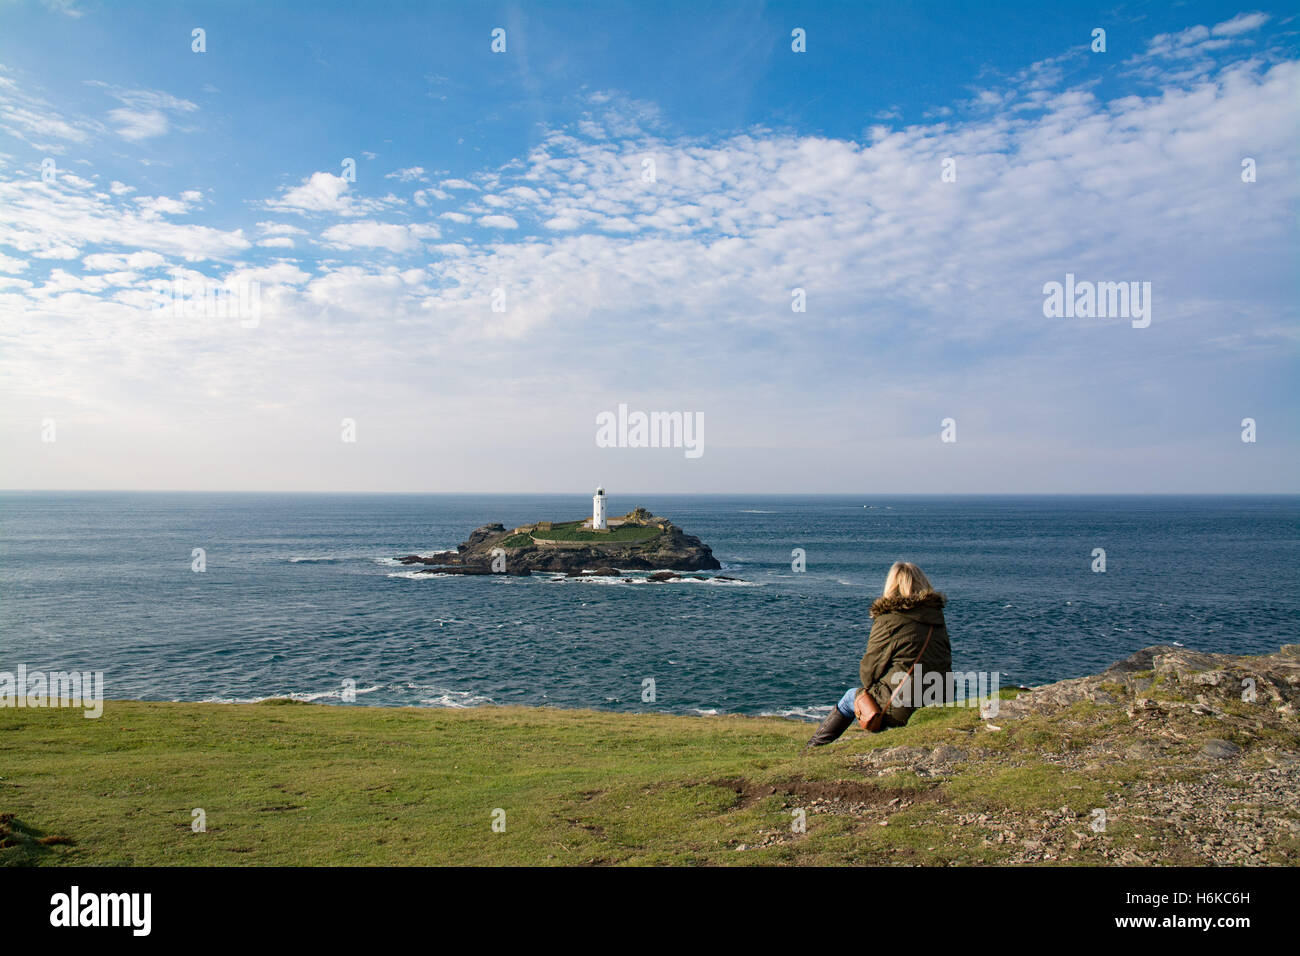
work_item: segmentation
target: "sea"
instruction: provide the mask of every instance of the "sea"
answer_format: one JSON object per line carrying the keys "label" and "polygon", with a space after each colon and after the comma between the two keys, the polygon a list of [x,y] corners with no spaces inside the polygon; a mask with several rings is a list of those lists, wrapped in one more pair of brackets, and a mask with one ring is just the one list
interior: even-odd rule
{"label": "sea", "polygon": [[1180,645],[1213,653],[1264,653],[1300,640],[1300,496],[803,496],[609,495],[610,515],[645,506],[711,546],[723,570],[699,579],[656,584],[642,572],[615,579],[574,579],[556,575],[469,577],[419,575],[395,559],[454,547],[479,525],[579,518],[591,512],[588,495],[347,494],[0,492],[0,669],[102,671],[107,698],[231,702],[287,697],[343,706],[533,705],[618,711],[818,717],[854,683],[871,624],[868,610],[894,560],[916,561],[949,600],[946,612],[956,670],[996,673],[1002,685],[1034,685],[1094,673],[1148,645]]}

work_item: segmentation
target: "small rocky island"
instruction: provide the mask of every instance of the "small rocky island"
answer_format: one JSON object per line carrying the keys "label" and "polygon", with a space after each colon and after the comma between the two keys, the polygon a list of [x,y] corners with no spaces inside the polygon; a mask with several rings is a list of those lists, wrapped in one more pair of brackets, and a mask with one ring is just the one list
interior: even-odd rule
{"label": "small rocky island", "polygon": [[525,576],[536,572],[557,572],[569,575],[618,576],[625,570],[650,571],[649,581],[666,581],[683,577],[682,572],[716,571],[722,567],[710,548],[697,537],[688,535],[666,518],[656,516],[640,506],[620,517],[606,518],[604,488],[599,488],[593,501],[592,518],[558,522],[540,521],[510,529],[499,523],[480,526],[454,551],[437,552],[427,556],[409,555],[399,558],[403,564],[428,566],[427,573],[476,575],[499,574]]}

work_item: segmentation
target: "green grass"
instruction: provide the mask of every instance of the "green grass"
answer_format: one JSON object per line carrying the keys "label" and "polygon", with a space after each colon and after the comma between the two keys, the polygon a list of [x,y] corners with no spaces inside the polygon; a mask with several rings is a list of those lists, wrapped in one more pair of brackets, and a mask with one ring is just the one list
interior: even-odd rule
{"label": "green grass", "polygon": [[[109,701],[98,720],[72,710],[0,709],[0,812],[12,814],[10,846],[0,850],[0,863],[137,864],[485,864],[614,861],[669,862],[717,858],[738,821],[720,811],[735,795],[706,783],[719,776],[763,776],[796,753],[811,728],[791,721],[616,714],[524,708],[398,709],[291,704],[224,705]],[[207,833],[191,832],[192,809],[206,812]],[[505,809],[506,832],[492,832],[492,812]],[[41,845],[40,838],[67,837],[72,845]]]}
{"label": "green grass", "polygon": [[529,534],[511,535],[504,543],[504,547],[518,547],[530,544],[534,538],[556,541],[574,542],[617,543],[648,541],[661,535],[661,529],[656,526],[626,525],[613,528],[605,532],[585,531],[581,529],[582,521],[572,521],[553,524],[550,530],[536,530]]}
{"label": "green grass", "polygon": [[[1136,772],[1122,762],[1089,775],[1046,767],[1015,743],[1038,747],[1044,729],[1027,721],[1000,733],[987,733],[971,708],[922,710],[907,727],[870,737],[853,730],[834,746],[800,754],[813,725],[780,719],[632,714],[536,708],[402,709],[271,702],[235,705],[108,701],[101,719],[84,719],[79,710],[0,709],[0,863],[117,865],[276,864],[698,864],[994,863],[1013,848],[990,845],[991,830],[952,821],[958,812],[1033,812],[1067,805],[1082,814],[1124,788]],[[938,780],[907,771],[879,777],[863,763],[870,750],[901,745],[928,749],[955,745],[971,758]],[[207,833],[191,831],[193,809],[206,812]],[[796,808],[807,812],[806,833],[790,827]],[[505,832],[493,832],[493,811],[505,810]],[[1076,862],[1102,862],[1084,850]],[[1123,839],[1121,829],[1097,841]]]}

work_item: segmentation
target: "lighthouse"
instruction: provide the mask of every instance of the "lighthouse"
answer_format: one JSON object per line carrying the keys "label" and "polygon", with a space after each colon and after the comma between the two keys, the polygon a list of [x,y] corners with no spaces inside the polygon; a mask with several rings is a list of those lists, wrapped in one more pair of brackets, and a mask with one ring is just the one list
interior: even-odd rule
{"label": "lighthouse", "polygon": [[592,526],[593,530],[607,530],[605,493],[603,487],[598,487],[593,498],[593,507]]}

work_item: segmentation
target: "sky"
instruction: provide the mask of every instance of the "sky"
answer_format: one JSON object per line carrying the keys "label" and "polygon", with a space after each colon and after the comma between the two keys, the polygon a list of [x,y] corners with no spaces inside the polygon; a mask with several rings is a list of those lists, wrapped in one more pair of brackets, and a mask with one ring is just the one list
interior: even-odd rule
{"label": "sky", "polygon": [[[174,3],[0,0],[0,488],[458,492],[832,493],[1295,493],[1299,490],[1300,22],[1292,5],[957,3]],[[1068,283],[1119,283],[1143,293],[1146,316],[1049,314],[1047,288]],[[596,422],[621,408],[698,423],[694,449],[601,440]]]}

